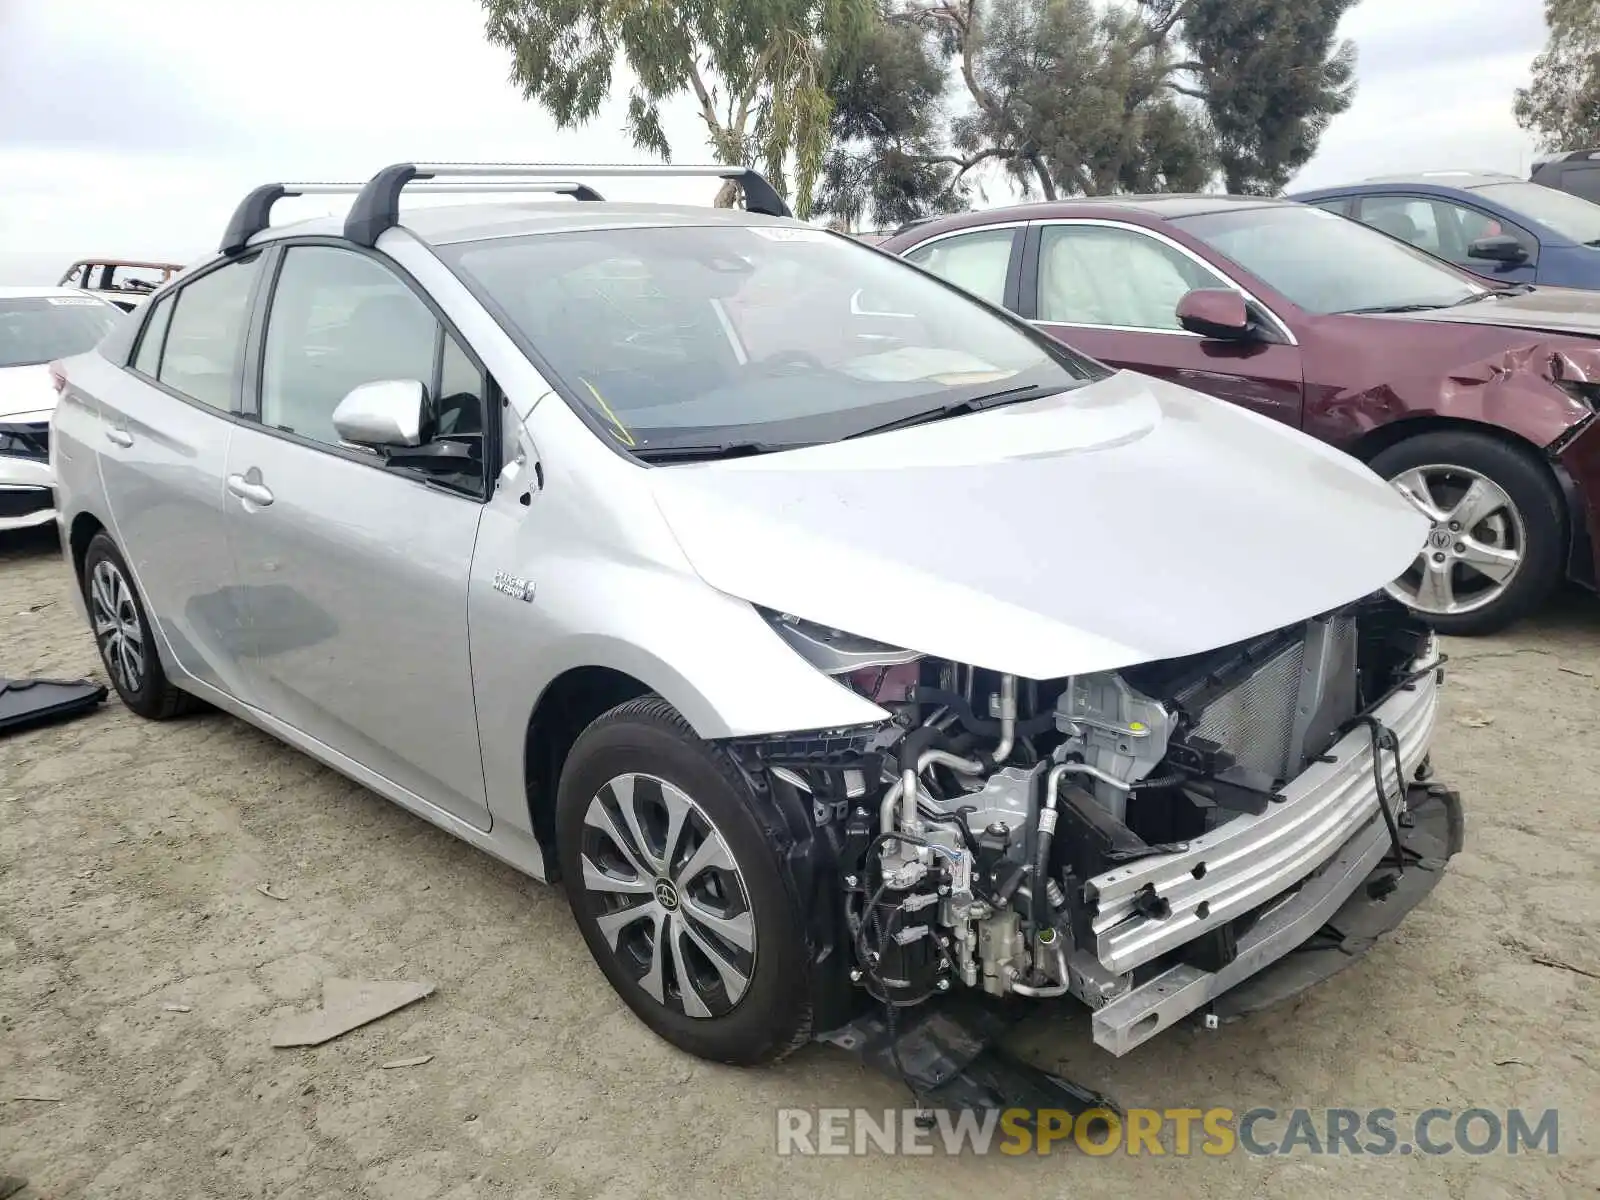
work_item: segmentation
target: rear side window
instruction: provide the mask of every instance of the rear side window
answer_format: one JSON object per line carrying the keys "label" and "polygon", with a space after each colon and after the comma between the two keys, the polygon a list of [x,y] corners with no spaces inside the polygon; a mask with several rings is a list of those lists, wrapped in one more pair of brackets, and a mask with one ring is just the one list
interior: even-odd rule
{"label": "rear side window", "polygon": [[907,260],[997,306],[1002,305],[1015,231],[1009,227],[944,237],[915,248],[904,255]]}
{"label": "rear side window", "polygon": [[161,354],[174,306],[174,296],[168,295],[157,302],[150,314],[140,339],[139,346],[133,365],[138,372],[150,378],[158,378]]}
{"label": "rear side window", "polygon": [[157,375],[161,383],[202,404],[225,411],[232,407],[233,388],[249,316],[249,300],[261,259],[257,258],[225,265],[194,280],[177,291]]}
{"label": "rear side window", "polygon": [[1323,199],[1304,201],[1311,206],[1342,216],[1349,216],[1352,206],[1352,201],[1345,197],[1334,197]]}

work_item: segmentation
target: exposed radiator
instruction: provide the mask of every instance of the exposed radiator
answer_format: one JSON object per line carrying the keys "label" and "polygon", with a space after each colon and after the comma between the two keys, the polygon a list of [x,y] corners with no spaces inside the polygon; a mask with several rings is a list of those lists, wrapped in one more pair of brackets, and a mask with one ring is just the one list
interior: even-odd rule
{"label": "exposed radiator", "polygon": [[1293,637],[1269,651],[1253,670],[1232,686],[1205,700],[1193,727],[1193,735],[1220,744],[1241,765],[1280,780],[1291,779],[1332,743],[1336,730],[1355,714],[1357,632],[1354,617],[1344,616],[1322,622],[1307,622]]}

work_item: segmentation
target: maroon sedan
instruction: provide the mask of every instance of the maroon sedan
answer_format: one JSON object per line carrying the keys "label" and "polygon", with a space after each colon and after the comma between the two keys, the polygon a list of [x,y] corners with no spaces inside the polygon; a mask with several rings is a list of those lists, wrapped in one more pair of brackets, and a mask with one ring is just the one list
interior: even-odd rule
{"label": "maroon sedan", "polygon": [[[917,223],[883,242],[881,247],[1016,313],[1073,347],[1110,365],[1172,380],[1298,427],[1363,459],[1398,487],[1434,524],[1417,562],[1390,590],[1446,632],[1469,634],[1496,630],[1538,605],[1564,576],[1594,588],[1594,540],[1600,525],[1600,294],[1548,288],[1497,288],[1353,221],[1290,202],[1225,196],[1158,196],[1073,200],[985,211]],[[1226,540],[1227,530],[1196,530],[1196,536]]]}

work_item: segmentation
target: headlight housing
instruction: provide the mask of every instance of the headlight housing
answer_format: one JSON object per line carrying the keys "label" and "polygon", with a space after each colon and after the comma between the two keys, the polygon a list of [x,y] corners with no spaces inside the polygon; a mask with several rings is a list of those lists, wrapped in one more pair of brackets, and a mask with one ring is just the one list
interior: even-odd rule
{"label": "headlight housing", "polygon": [[906,701],[919,682],[922,653],[896,647],[789,614],[762,609],[762,614],[782,638],[798,653],[820,671],[837,678],[859,694],[878,703]]}

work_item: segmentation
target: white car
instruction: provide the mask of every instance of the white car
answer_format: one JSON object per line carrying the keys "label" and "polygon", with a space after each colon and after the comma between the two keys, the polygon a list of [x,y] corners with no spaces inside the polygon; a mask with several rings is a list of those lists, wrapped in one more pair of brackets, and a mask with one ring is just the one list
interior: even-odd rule
{"label": "white car", "polygon": [[0,532],[49,524],[54,520],[53,481],[49,458],[49,422],[57,397],[49,367],[51,361],[91,350],[124,315],[118,307],[77,289],[40,287],[0,287]]}

